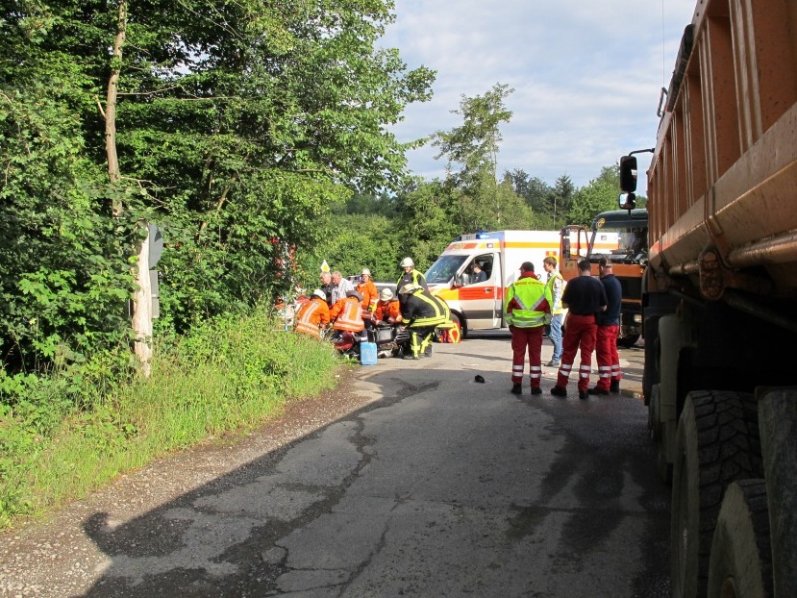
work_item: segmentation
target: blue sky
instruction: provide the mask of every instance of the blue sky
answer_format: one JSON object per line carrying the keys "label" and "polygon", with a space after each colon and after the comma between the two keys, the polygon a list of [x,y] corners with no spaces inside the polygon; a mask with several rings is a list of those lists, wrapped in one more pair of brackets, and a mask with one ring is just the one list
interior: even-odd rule
{"label": "blue sky", "polygon": [[[683,29],[691,21],[696,0],[396,0],[396,22],[390,26],[380,45],[398,48],[409,69],[424,65],[437,71],[432,101],[407,107],[404,121],[394,129],[400,140],[406,141],[460,125],[462,120],[450,111],[458,109],[462,96],[482,95],[497,83],[507,84],[516,91],[505,101],[514,117],[501,128],[503,138],[498,159],[499,173],[520,168],[552,185],[564,173],[580,188],[599,175],[602,167],[616,163],[620,155],[631,150],[654,146],[658,120],[656,113],[661,86],[668,86]],[[435,160],[436,148],[429,146],[408,153],[410,170],[428,179],[444,176],[445,159]],[[640,156],[640,180],[649,161],[647,155]],[[645,192],[643,179],[639,191]]]}

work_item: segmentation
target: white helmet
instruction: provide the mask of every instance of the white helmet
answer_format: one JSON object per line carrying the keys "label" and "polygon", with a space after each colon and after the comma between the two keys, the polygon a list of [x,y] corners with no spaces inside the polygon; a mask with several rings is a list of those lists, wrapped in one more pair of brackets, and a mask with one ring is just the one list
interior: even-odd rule
{"label": "white helmet", "polygon": [[321,289],[315,289],[313,293],[313,296],[318,297],[323,300],[326,301],[326,293]]}
{"label": "white helmet", "polygon": [[371,276],[371,272],[368,268],[364,268],[361,273],[363,275]]}
{"label": "white helmet", "polygon": [[394,295],[393,291],[389,288],[384,288],[380,291],[380,295],[379,297],[381,301],[389,301],[393,299]]}
{"label": "white helmet", "polygon": [[402,260],[401,265],[402,268],[410,267],[414,267],[414,262],[411,257],[406,257]]}

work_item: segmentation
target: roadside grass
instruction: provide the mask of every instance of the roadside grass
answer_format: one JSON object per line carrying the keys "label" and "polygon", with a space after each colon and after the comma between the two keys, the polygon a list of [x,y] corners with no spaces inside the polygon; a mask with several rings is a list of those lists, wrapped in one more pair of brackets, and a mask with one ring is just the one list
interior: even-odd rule
{"label": "roadside grass", "polygon": [[141,467],[161,456],[228,434],[245,434],[280,414],[287,401],[313,396],[334,385],[335,373],[341,362],[331,345],[282,331],[275,321],[260,313],[247,316],[227,316],[201,326],[186,337],[156,347],[151,377],[146,380],[131,377],[93,398],[91,403],[65,408],[63,401],[46,401],[39,397],[36,404],[52,404],[52,412],[41,413],[41,407],[31,419],[20,401],[11,406],[0,404],[0,528],[12,526],[17,516],[41,516],[65,502],[79,498],[103,486],[122,473]]}

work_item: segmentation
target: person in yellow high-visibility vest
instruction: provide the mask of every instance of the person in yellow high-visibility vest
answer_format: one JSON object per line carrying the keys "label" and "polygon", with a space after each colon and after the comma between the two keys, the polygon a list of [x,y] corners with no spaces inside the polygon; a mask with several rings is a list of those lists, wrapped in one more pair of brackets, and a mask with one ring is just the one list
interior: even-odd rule
{"label": "person in yellow high-visibility vest", "polygon": [[550,321],[552,297],[550,287],[538,279],[534,272],[534,265],[530,262],[524,262],[521,266],[519,279],[508,288],[505,298],[504,307],[505,319],[509,325],[512,337],[513,362],[511,380],[513,385],[511,390],[512,394],[522,394],[522,381],[527,351],[529,357],[531,394],[536,395],[541,393],[541,353],[544,325]]}

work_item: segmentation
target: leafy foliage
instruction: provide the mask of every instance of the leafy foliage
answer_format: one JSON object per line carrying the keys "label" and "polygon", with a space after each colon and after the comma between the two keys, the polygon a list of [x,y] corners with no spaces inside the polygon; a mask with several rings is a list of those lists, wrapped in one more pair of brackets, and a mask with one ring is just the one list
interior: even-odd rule
{"label": "leafy foliage", "polygon": [[[127,342],[125,303],[132,289],[131,261],[145,222],[155,222],[162,228],[167,247],[160,262],[161,334],[168,329],[183,331],[215,314],[244,309],[288,284],[284,269],[294,247],[312,250],[324,235],[320,223],[355,190],[366,193],[398,186],[404,177],[404,148],[385,127],[398,121],[407,103],[429,99],[433,73],[424,67],[409,71],[395,49],[379,49],[374,44],[392,18],[392,1],[310,0],[306,2],[155,0],[128,4],[121,58],[110,58],[108,51],[116,32],[120,1],[100,4],[91,0],[7,2],[0,12],[0,145],[3,175],[0,193],[0,357],[10,370],[44,370]],[[105,151],[105,97],[112,68],[120,72],[115,122],[121,180],[110,186]],[[123,207],[112,215],[111,205]]]}
{"label": "leafy foliage", "polygon": [[619,167],[604,167],[599,177],[593,180],[587,185],[574,193],[568,214],[568,222],[572,224],[580,224],[588,227],[597,213],[604,211],[616,209],[619,184]]}

